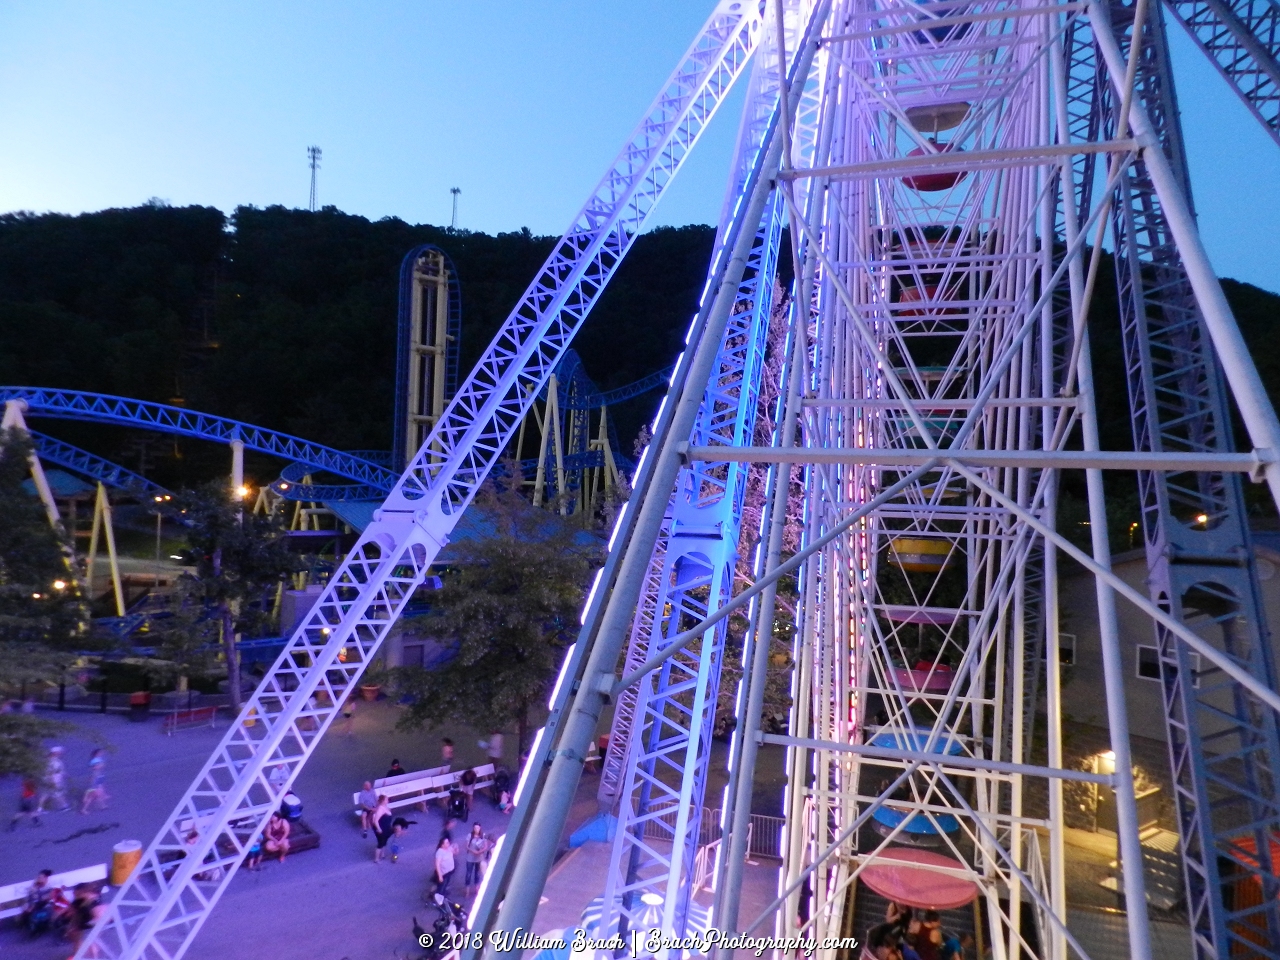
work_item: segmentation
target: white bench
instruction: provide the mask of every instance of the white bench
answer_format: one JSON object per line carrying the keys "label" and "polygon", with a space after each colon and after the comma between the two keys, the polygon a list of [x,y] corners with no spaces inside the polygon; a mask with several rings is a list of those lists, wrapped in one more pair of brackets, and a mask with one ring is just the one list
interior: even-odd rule
{"label": "white bench", "polygon": [[[374,790],[380,796],[386,796],[392,810],[448,797],[453,789],[459,786],[464,770],[441,772],[444,768],[434,768],[374,781]],[[472,789],[479,789],[492,785],[495,766],[491,763],[470,769],[477,777]],[[359,795],[357,790],[352,796],[352,802],[357,816],[361,813]]]}
{"label": "white bench", "polygon": [[[50,890],[63,889],[72,889],[76,886],[83,883],[105,882],[109,873],[106,863],[52,875],[49,879]],[[34,879],[34,878],[0,887],[0,920],[20,915],[25,907],[26,898]]]}

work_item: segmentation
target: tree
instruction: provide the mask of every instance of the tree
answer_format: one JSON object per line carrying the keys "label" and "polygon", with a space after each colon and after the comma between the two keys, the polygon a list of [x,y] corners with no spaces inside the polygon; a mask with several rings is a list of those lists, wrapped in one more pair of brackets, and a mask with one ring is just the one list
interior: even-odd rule
{"label": "tree", "polygon": [[[232,707],[237,713],[241,706],[238,652],[235,647],[236,632],[249,632],[262,627],[270,615],[269,597],[291,574],[307,568],[307,558],[289,551],[279,517],[248,513],[224,481],[214,481],[177,499],[178,520],[186,527],[186,539],[195,556],[196,580],[190,587],[190,600],[211,607],[220,626]],[[181,642],[190,646],[190,637]]]}
{"label": "tree", "polygon": [[569,645],[576,637],[585,590],[602,551],[596,538],[552,511],[533,508],[512,488],[500,489],[491,482],[481,489],[471,509],[481,514],[492,535],[458,542],[458,554],[419,629],[455,649],[450,660],[441,668],[404,667],[391,671],[400,689],[413,699],[399,725],[404,729],[417,729],[450,721],[466,723],[483,730],[513,722],[517,726],[520,751],[527,746],[532,709],[546,700]]}
{"label": "tree", "polygon": [[[77,655],[76,648],[86,643],[87,610],[68,564],[68,545],[50,525],[39,500],[22,487],[30,472],[31,443],[24,432],[10,429],[0,436],[0,684],[6,696],[20,691],[27,684],[61,681]],[[0,776],[14,772],[35,773],[42,768],[44,758],[43,741],[65,731],[68,725],[23,714],[0,714]]]}
{"label": "tree", "polygon": [[148,673],[166,681],[173,681],[178,692],[187,692],[190,677],[211,676],[219,670],[216,653],[222,627],[221,610],[212,614],[204,602],[204,583],[193,577],[185,576],[179,579],[169,602],[168,616],[152,618],[148,637],[155,645],[155,655],[147,661]]}

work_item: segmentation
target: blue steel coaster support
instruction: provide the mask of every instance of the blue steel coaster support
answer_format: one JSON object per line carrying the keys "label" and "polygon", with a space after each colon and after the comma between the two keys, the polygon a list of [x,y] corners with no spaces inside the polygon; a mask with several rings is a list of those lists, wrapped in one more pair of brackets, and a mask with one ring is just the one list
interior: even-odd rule
{"label": "blue steel coaster support", "polygon": [[[175,960],[183,955],[263,827],[336,714],[337,709],[415,593],[459,517],[507,445],[518,423],[716,109],[723,101],[758,43],[760,20],[753,6],[726,0],[717,7],[614,164],[461,389],[375,518],[350,552],[142,858],[76,956]],[[283,782],[265,775],[278,763],[288,772]],[[198,834],[193,844],[184,842],[191,829]]]}
{"label": "blue steel coaster support", "polygon": [[1190,35],[1272,137],[1280,144],[1280,4],[1275,0],[1165,0],[1166,7]]}
{"label": "blue steel coaster support", "polygon": [[[1280,726],[1274,712],[1259,706],[1239,685],[1210,664],[1198,663],[1184,641],[1157,625],[1155,633],[1165,699],[1167,732],[1196,957],[1225,959],[1237,955],[1280,957],[1280,885],[1270,843],[1280,835]],[[1119,255],[1115,258],[1136,450],[1166,452],[1226,452],[1234,449],[1220,368],[1164,210],[1145,163],[1139,159],[1124,173],[1112,217]],[[1143,473],[1139,481],[1151,598],[1180,618],[1208,618],[1207,636],[1215,646],[1274,690],[1276,676],[1239,477],[1233,474]],[[1160,6],[1154,4],[1145,25],[1135,93],[1189,201],[1190,192]],[[1132,43],[1133,9],[1114,2],[1109,7],[1114,29],[1126,54]],[[1106,91],[1112,109],[1101,114],[1108,135],[1114,135],[1118,96]],[[1262,904],[1245,906],[1245,890],[1257,885]]]}

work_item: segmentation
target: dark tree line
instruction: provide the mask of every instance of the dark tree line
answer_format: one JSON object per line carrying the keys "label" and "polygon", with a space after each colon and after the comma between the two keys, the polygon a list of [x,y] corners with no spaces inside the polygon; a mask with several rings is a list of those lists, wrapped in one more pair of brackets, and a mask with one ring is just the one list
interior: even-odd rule
{"label": "dark tree line", "polygon": [[[399,262],[408,248],[427,241],[445,248],[457,266],[463,293],[462,370],[468,370],[538,270],[555,240],[521,231],[492,236],[386,219],[374,222],[330,208],[314,213],[280,207],[239,207],[229,216],[209,207],[175,208],[155,204],[76,216],[15,214],[0,215],[0,382],[93,390],[161,401],[179,400],[188,406],[279,429],[345,449],[386,449],[390,442],[397,284]],[[709,226],[658,229],[640,237],[574,344],[588,371],[604,389],[623,385],[673,361],[696,306],[713,237]],[[191,486],[226,472],[226,450],[199,443],[153,439],[144,451],[138,433],[62,422],[55,433],[176,486]],[[1111,260],[1105,256],[1090,323],[1104,447],[1121,449],[1133,443]],[[1274,400],[1280,401],[1280,357],[1269,343],[1280,320],[1280,296],[1227,279],[1223,285]],[[653,393],[612,410],[624,448],[653,411],[659,395]],[[279,464],[250,461],[250,470],[269,480]],[[1134,499],[1123,480],[1111,493],[1116,504]],[[1130,512],[1119,510],[1116,523],[1127,526]]]}
{"label": "dark tree line", "polygon": [[[319,212],[241,207],[228,217],[214,208],[149,205],[77,216],[14,214],[0,216],[0,383],[85,389],[189,406],[279,429],[340,448],[386,449],[390,444],[399,264],[409,247],[433,242],[447,251],[459,270],[463,300],[462,371],[469,369],[543,263],[555,239],[520,231],[492,236],[385,219],[376,222],[328,208]],[[659,229],[640,238],[575,344],[589,373],[606,389],[627,383],[673,362],[697,302],[714,232],[706,226]],[[225,471],[225,450],[164,440],[149,450],[150,474],[169,484],[196,483]],[[136,468],[136,433],[60,423],[57,434]],[[612,411],[627,445],[658,402],[655,393]],[[261,464],[263,480],[271,476],[271,465]]]}

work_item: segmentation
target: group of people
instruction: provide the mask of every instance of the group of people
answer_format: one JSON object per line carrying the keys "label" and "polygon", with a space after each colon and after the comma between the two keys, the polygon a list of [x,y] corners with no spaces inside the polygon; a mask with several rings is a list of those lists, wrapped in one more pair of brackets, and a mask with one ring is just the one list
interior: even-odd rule
{"label": "group of people", "polygon": [[864,956],[879,960],[966,960],[974,943],[972,935],[967,932],[957,935],[943,931],[939,912],[929,909],[918,912],[910,906],[891,902],[887,908],[885,921],[868,931],[864,948]]}
{"label": "group of people", "polygon": [[28,890],[19,922],[32,935],[38,935],[48,930],[63,931],[73,946],[77,950],[83,937],[100,917],[103,909],[98,885],[87,883],[76,885],[69,900],[64,890],[51,883],[52,872],[47,870],[41,870]]}
{"label": "group of people", "polygon": [[[44,771],[38,780],[32,776],[24,777],[21,783],[18,809],[10,821],[8,829],[13,832],[22,820],[29,819],[34,826],[39,826],[41,815],[48,812],[61,812],[71,809],[71,804],[67,798],[68,784],[63,747],[56,745],[49,749]],[[80,813],[87,814],[96,806],[100,809],[106,809],[109,798],[106,788],[106,755],[103,747],[92,750],[89,762],[88,785],[81,798]]]}
{"label": "group of people", "polygon": [[[447,898],[459,859],[465,864],[464,896],[471,896],[479,887],[485,864],[494,846],[494,839],[485,833],[481,822],[474,822],[464,842],[457,844],[452,837],[458,822],[469,818],[476,780],[474,772],[468,769],[459,779],[459,785],[445,801],[445,824],[433,856],[433,892]],[[372,781],[365,780],[357,796],[362,837],[373,833],[375,841],[374,862],[379,863],[387,859],[393,864],[398,863],[405,833],[419,822],[394,814],[388,797],[375,789]],[[446,737],[441,744],[441,758],[446,769],[453,763],[454,743]],[[385,778],[401,777],[407,773],[397,758],[393,758]],[[490,753],[501,750],[501,734],[493,734],[486,746]]]}

